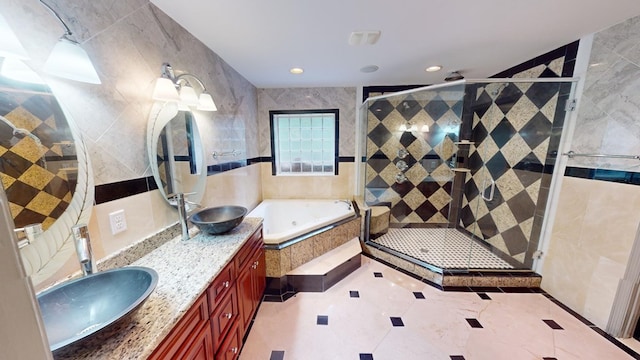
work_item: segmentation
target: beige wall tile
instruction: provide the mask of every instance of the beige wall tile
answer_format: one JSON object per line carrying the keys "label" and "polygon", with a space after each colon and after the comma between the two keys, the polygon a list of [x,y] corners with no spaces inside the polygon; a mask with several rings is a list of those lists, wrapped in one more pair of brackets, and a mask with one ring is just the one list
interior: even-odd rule
{"label": "beige wall tile", "polygon": [[640,187],[632,185],[567,177],[564,177],[550,244],[542,273],[542,288],[567,305],[599,326],[605,327],[610,313],[618,282],[623,276],[640,219],[640,213],[629,209],[640,209]]}
{"label": "beige wall tile", "polygon": [[339,163],[339,175],[335,176],[272,176],[271,163],[261,163],[262,177],[262,195],[264,199],[350,199],[354,196],[355,167],[353,163]]}

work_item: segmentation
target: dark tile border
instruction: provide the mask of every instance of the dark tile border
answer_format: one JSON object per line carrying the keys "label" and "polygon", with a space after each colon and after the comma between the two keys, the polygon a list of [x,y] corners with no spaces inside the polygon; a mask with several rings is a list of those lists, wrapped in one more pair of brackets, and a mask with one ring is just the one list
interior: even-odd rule
{"label": "dark tile border", "polygon": [[147,177],[100,185],[95,186],[95,204],[99,204],[135,195],[149,191],[154,190],[158,188],[155,181],[152,176]]}
{"label": "dark tile border", "polygon": [[505,78],[510,77],[516,74],[530,69],[539,65],[546,64],[562,56],[565,56],[562,77],[572,77],[573,75],[579,43],[579,39],[573,42],[546,53],[508,69],[494,75],[490,78]]}
{"label": "dark tile border", "polygon": [[595,180],[604,181],[634,185],[640,185],[640,172],[634,172],[618,170],[599,169],[574,167],[566,167],[564,176]]}
{"label": "dark tile border", "polygon": [[[95,186],[95,203],[96,205],[158,189],[158,187],[152,176],[99,185]],[[270,163],[272,157],[256,157],[254,158],[234,161],[207,166],[207,176],[210,176],[247,166],[265,162]],[[355,157],[343,156],[339,156],[339,163],[355,163]]]}

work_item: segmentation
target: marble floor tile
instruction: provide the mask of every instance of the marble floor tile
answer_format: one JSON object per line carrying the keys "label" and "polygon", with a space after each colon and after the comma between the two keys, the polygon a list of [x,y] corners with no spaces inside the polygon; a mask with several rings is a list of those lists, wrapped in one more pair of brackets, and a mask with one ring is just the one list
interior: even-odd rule
{"label": "marble floor tile", "polygon": [[281,359],[285,360],[344,359],[406,360],[421,359],[509,360],[554,358],[559,359],[630,359],[634,358],[543,295],[534,293],[487,293],[488,299],[473,292],[443,292],[369,258],[363,257],[361,267],[324,293],[299,293],[283,303],[268,302],[262,303],[240,355],[241,360]]}

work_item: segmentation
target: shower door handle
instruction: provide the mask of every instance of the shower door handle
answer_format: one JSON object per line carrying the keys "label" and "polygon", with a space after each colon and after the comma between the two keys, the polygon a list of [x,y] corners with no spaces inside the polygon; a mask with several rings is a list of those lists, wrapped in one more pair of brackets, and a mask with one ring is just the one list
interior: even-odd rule
{"label": "shower door handle", "polygon": [[487,186],[486,185],[487,180],[486,177],[483,181],[483,184],[482,189],[483,187],[482,194],[482,198],[487,201],[492,201],[494,197],[495,189],[495,182],[493,179],[489,179],[491,183],[490,186],[491,189],[488,197],[486,196],[485,195],[487,190]]}

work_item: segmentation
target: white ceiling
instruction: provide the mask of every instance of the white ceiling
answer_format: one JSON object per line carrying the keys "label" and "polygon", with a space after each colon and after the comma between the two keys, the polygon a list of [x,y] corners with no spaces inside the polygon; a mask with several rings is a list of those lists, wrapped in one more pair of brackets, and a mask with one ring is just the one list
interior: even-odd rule
{"label": "white ceiling", "polygon": [[[441,83],[449,71],[460,70],[466,78],[481,78],[489,76],[631,17],[640,14],[640,1],[635,0],[389,0],[150,0],[219,55],[258,88],[426,84]],[[381,30],[382,34],[377,44],[368,46],[349,46],[348,39],[350,32],[362,30]],[[424,68],[435,63],[445,67],[438,73],[425,73]],[[380,69],[373,73],[361,73],[359,69],[368,65],[377,65]],[[290,67],[302,67],[306,71],[301,75],[289,74]]]}

